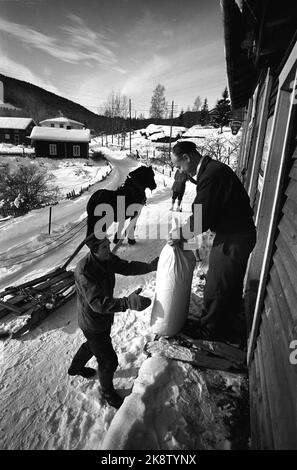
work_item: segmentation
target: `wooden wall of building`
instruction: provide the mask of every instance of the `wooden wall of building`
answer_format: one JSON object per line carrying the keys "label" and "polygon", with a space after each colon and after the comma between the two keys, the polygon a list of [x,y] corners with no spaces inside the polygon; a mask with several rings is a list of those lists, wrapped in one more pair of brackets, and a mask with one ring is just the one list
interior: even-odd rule
{"label": "wooden wall of building", "polygon": [[[73,142],[66,142],[44,141],[35,141],[35,153],[36,157],[64,158],[88,158],[89,147],[89,143]],[[57,155],[50,155],[50,144],[55,144],[57,149]],[[80,153],[79,157],[73,154],[73,146],[80,146]]]}
{"label": "wooden wall of building", "polygon": [[284,192],[284,201],[281,211],[281,216],[278,228],[265,296],[264,307],[261,316],[261,322],[253,359],[250,368],[251,423],[253,447],[263,449],[297,449],[297,365],[290,362],[290,342],[297,339],[297,147],[291,157],[289,177]]}

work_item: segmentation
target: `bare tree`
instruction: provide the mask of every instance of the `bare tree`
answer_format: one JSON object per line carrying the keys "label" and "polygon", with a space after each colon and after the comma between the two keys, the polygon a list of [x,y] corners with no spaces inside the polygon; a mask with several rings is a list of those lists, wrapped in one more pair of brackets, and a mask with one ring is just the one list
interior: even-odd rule
{"label": "bare tree", "polygon": [[112,91],[112,92],[108,97],[107,101],[104,106],[105,109],[104,114],[105,116],[113,118],[114,117],[121,117],[125,119],[128,117],[129,107],[129,100],[126,95],[119,93],[121,92],[116,92]]}

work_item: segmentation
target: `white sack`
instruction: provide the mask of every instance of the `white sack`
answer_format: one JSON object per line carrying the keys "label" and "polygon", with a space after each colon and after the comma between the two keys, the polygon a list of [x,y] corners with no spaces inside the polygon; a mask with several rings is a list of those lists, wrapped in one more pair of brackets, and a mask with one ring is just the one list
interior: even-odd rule
{"label": "white sack", "polygon": [[158,264],[156,279],[156,288],[151,315],[151,323],[152,333],[167,336],[173,336],[181,330],[187,319],[189,308],[193,272],[196,262],[193,252],[189,250],[184,251],[177,246],[173,247],[166,244],[161,253]]}

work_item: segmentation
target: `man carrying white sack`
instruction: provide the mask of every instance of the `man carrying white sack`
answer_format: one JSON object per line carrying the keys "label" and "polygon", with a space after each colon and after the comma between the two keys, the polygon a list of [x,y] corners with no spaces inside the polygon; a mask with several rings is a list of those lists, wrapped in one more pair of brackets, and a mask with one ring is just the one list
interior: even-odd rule
{"label": "man carrying white sack", "polygon": [[89,237],[86,243],[90,251],[77,265],[74,273],[77,296],[78,323],[87,341],[77,351],[68,370],[68,375],[80,375],[86,378],[94,377],[96,370],[85,366],[94,355],[98,363],[98,374],[103,397],[112,406],[119,408],[123,401],[113,387],[113,377],[118,365],[118,359],[112,345],[110,334],[115,312],[123,312],[129,309],[140,311],[144,310],[152,303],[149,298],[139,295],[141,289],[138,289],[127,297],[117,298],[113,297],[115,282],[115,272],[127,276],[145,274],[157,269],[158,257],[150,263],[134,261],[126,261],[111,253],[109,238],[97,239],[94,235]]}
{"label": "man carrying white sack", "polygon": [[[242,302],[243,281],[249,256],[256,243],[256,231],[253,219],[253,212],[250,206],[249,198],[242,184],[230,167],[218,161],[213,160],[208,156],[202,156],[198,151],[194,143],[188,141],[179,142],[173,147],[171,160],[176,167],[188,173],[191,181],[197,184],[196,195],[192,207],[192,214],[185,225],[170,234],[167,242],[172,246],[178,244],[186,249],[187,234],[192,233],[192,237],[209,229],[216,233],[209,259],[209,266],[204,293],[204,302],[202,315],[198,324],[199,330],[195,332],[195,338],[226,341],[230,340],[233,336],[233,331],[240,314]],[[194,221],[195,207],[198,203],[202,209],[202,226],[197,230]]]}

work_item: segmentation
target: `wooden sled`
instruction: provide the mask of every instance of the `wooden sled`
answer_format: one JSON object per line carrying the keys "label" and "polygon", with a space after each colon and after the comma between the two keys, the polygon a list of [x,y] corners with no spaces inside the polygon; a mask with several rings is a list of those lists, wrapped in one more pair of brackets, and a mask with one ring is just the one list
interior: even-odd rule
{"label": "wooden sled", "polygon": [[0,319],[9,314],[17,316],[22,316],[26,319],[24,324],[10,332],[10,336],[14,338],[20,337],[24,333],[33,329],[38,325],[54,311],[66,302],[75,294],[74,279],[73,271],[67,271],[62,268],[57,268],[56,270],[45,275],[17,286],[8,287],[4,291],[0,292]]}
{"label": "wooden sled", "polygon": [[[20,327],[13,327],[13,331],[0,330],[0,340],[10,337],[15,338],[21,337],[25,333],[33,329],[37,326],[54,311],[70,299],[75,294],[74,273],[72,270],[67,271],[66,268],[83,247],[87,239],[84,239],[77,247],[73,253],[63,265],[51,272],[40,277],[19,285],[6,288],[0,294],[0,319],[8,315],[23,316],[25,319]],[[120,239],[116,245],[112,249],[113,254],[121,245],[124,239]]]}

